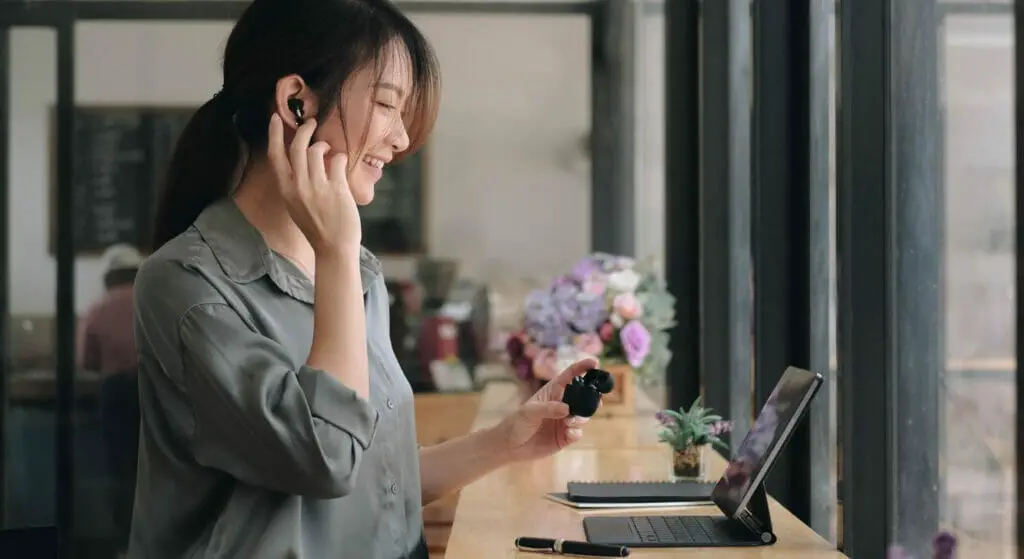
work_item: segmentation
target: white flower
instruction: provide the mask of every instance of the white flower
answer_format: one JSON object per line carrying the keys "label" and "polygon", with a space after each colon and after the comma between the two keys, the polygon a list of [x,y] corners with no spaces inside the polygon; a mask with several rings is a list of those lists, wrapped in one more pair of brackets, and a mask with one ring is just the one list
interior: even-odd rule
{"label": "white flower", "polygon": [[611,273],[607,279],[607,287],[609,290],[621,293],[633,293],[637,288],[641,280],[641,276],[632,269],[626,269]]}
{"label": "white flower", "polygon": [[615,328],[622,328],[625,323],[625,319],[617,313],[613,312],[610,316],[609,321]]}

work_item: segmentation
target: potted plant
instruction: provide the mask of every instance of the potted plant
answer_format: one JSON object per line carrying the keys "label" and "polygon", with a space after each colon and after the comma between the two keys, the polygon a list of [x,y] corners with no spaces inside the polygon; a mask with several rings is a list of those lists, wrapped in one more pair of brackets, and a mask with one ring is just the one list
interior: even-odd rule
{"label": "potted plant", "polygon": [[716,446],[724,451],[728,452],[728,446],[718,437],[732,430],[732,424],[702,405],[699,396],[689,409],[681,408],[677,411],[669,409],[660,411],[656,416],[662,428],[658,441],[668,444],[673,450],[673,461],[675,478],[683,480],[704,480],[706,472],[705,448],[710,445]]}
{"label": "potted plant", "polygon": [[662,378],[671,354],[668,348],[669,330],[674,324],[674,299],[651,264],[639,264],[632,258],[595,252],[578,261],[568,273],[557,276],[547,287],[532,291],[525,299],[522,326],[508,337],[506,348],[510,363],[529,394],[575,360],[590,356],[598,358],[602,367],[615,377],[615,390],[603,398],[602,415],[632,415],[634,411],[633,383],[653,383]]}

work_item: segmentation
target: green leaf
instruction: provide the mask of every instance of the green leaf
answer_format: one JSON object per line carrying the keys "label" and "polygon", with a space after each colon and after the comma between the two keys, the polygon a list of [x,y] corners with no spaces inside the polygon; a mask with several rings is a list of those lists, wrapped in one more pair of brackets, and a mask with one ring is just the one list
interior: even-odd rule
{"label": "green leaf", "polygon": [[730,451],[729,447],[722,441],[716,437],[713,437],[711,441],[712,445],[722,450],[727,453]]}
{"label": "green leaf", "polygon": [[681,424],[686,422],[687,420],[686,416],[674,410],[670,410],[666,409],[664,412],[671,417]]}

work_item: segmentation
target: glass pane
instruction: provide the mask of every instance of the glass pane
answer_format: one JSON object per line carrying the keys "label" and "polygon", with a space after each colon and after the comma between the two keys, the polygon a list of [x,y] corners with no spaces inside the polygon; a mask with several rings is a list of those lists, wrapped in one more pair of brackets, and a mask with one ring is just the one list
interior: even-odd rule
{"label": "glass pane", "polygon": [[963,557],[1014,557],[1015,452],[1014,447],[1016,357],[1015,353],[1014,150],[1014,20],[1008,4],[1003,12],[985,15],[947,14],[940,22],[939,36],[941,95],[944,104],[945,200],[946,242],[945,282],[947,371],[944,403],[946,416],[942,455],[945,462],[943,526],[958,534]]}
{"label": "glass pane", "polygon": [[132,288],[135,268],[148,239],[151,211],[174,143],[191,114],[217,90],[221,82],[219,63],[223,41],[230,29],[228,22],[117,22],[93,21],[75,25],[75,176],[76,217],[75,302],[78,318],[74,469],[75,473],[74,545],[77,556],[99,559],[111,559],[126,549],[134,500],[140,416],[133,325]]}
{"label": "glass pane", "polygon": [[52,526],[56,523],[56,457],[55,292],[56,268],[49,242],[52,229],[50,206],[55,177],[52,158],[56,142],[51,126],[56,90],[56,33],[48,28],[17,28],[10,31],[10,82],[2,86],[10,88],[9,106],[0,108],[9,114],[8,230],[7,235],[9,261],[4,263],[10,274],[9,294],[10,310],[10,358],[9,368],[3,372],[7,379],[6,417],[3,436],[5,462],[5,528]]}
{"label": "glass pane", "polygon": [[[639,259],[653,262],[658,274],[664,275],[665,219],[665,109],[664,100],[665,78],[665,25],[664,10],[661,0],[642,0],[638,5],[638,28],[635,33],[637,48],[636,80],[634,90],[638,108],[636,122],[635,210],[634,215],[636,247],[636,255]],[[644,385],[645,394],[660,408],[669,404],[664,376]]]}
{"label": "glass pane", "polygon": [[838,325],[837,304],[838,294],[837,289],[836,182],[836,165],[838,149],[836,140],[838,92],[838,36],[836,28],[836,6],[839,2],[827,2],[828,16],[827,20],[829,41],[828,45],[829,87],[828,120],[829,124],[828,177],[829,203],[828,201],[829,243],[828,289],[829,293],[828,317],[829,327],[829,363],[828,378],[835,381],[826,384],[830,401],[830,408],[833,412],[832,422],[835,428],[836,460],[835,466],[838,503],[836,509],[836,517],[833,532],[837,548],[842,549],[843,542],[842,495],[838,494],[842,486],[842,436],[838,389],[840,385],[838,362],[837,339]]}

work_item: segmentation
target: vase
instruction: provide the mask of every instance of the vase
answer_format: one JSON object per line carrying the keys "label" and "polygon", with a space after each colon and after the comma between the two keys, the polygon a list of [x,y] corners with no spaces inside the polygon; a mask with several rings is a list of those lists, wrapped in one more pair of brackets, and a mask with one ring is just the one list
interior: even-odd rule
{"label": "vase", "polygon": [[632,416],[636,415],[635,390],[635,373],[632,367],[627,363],[613,361],[602,363],[598,366],[610,373],[614,381],[614,388],[611,392],[602,396],[602,404],[598,411],[595,415],[599,417],[613,417]]}
{"label": "vase", "polygon": [[691,446],[684,449],[675,449],[673,453],[673,465],[674,475],[677,480],[696,481],[704,481],[706,474],[704,445],[700,446]]}

